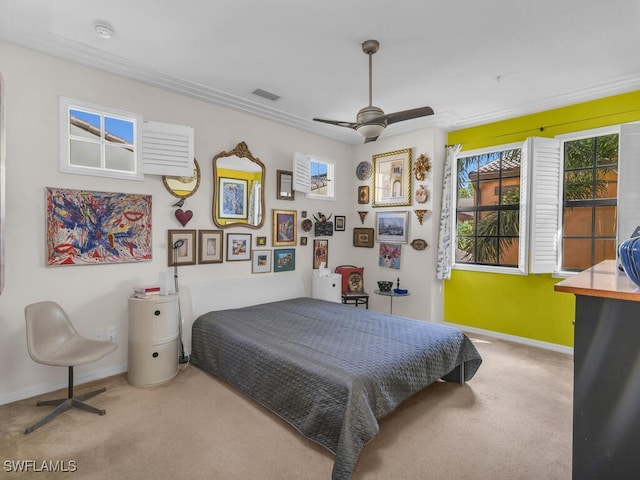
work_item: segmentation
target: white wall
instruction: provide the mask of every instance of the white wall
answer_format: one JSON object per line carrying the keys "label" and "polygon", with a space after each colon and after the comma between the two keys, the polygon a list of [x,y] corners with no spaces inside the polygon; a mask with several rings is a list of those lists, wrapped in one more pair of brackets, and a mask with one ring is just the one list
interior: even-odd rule
{"label": "white wall", "polygon": [[[15,46],[0,42],[1,72],[5,79],[6,121],[6,213],[5,236],[6,285],[0,299],[0,405],[65,386],[66,369],[43,366],[30,360],[26,347],[23,309],[27,304],[46,299],[55,300],[66,309],[80,333],[92,338],[96,329],[117,326],[119,350],[96,363],[76,368],[78,383],[127,370],[127,299],[134,284],[157,282],[159,272],[167,271],[167,230],[183,228],[174,217],[174,198],[165,190],[160,176],[146,176],[144,182],[124,181],[59,173],[58,96],[65,96],[142,114],[146,119],[195,126],[195,155],[201,167],[202,179],[198,192],[187,200],[183,208],[195,212],[186,229],[215,229],[211,219],[212,187],[211,158],[220,151],[232,149],[243,140],[267,168],[265,187],[267,216],[262,230],[226,229],[232,232],[253,233],[253,246],[257,235],[268,236],[267,248],[271,248],[271,208],[347,215],[347,230],[329,237],[329,268],[342,263],[364,264],[368,291],[374,291],[377,279],[401,277],[402,285],[411,290],[412,296],[395,301],[393,312],[417,318],[441,320],[441,286],[435,282],[434,266],[437,235],[437,215],[427,214],[424,225],[419,227],[411,206],[410,237],[427,239],[428,249],[419,253],[404,245],[401,271],[378,268],[376,249],[352,248],[352,228],[361,224],[356,210],[370,210],[364,226],[374,227],[375,209],[357,204],[357,191],[356,164],[374,154],[411,147],[416,158],[422,152],[434,162],[426,183],[433,193],[425,208],[439,211],[440,191],[435,187],[442,175],[442,159],[446,134],[433,128],[361,145],[349,145],[152,87]],[[45,255],[45,186],[153,195],[153,260],[149,262],[92,266],[47,267]],[[276,169],[290,170],[293,151],[302,151],[337,161],[337,202],[310,201],[297,194],[295,202],[276,200]],[[227,262],[216,264],[179,267],[180,284],[214,278],[239,278],[251,276],[251,262]],[[309,235],[309,245],[296,247],[296,269],[306,280],[310,292],[313,236]],[[388,299],[372,295],[371,309],[388,312]]]}

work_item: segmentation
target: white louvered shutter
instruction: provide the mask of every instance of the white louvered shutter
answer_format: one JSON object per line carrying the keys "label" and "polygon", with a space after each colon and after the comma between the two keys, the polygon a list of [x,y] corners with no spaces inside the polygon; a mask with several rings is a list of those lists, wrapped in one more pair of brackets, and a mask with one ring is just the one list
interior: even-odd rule
{"label": "white louvered shutter", "polygon": [[307,194],[311,193],[311,162],[309,156],[303,153],[296,152],[294,153],[293,168],[293,189],[300,192]]}
{"label": "white louvered shutter", "polygon": [[531,176],[529,200],[530,204],[529,253],[529,273],[552,273],[557,271],[558,259],[558,236],[562,210],[561,206],[560,189],[562,176],[561,169],[560,140],[553,138],[533,137],[526,140],[524,149],[530,162],[529,172]]}
{"label": "white louvered shutter", "polygon": [[157,122],[145,121],[143,126],[142,137],[142,172],[148,174],[179,176],[192,176],[194,167],[194,128],[190,126],[177,125]]}
{"label": "white louvered shutter", "polygon": [[631,237],[636,227],[640,225],[640,123],[622,124],[620,128],[618,173],[617,240],[618,244]]}

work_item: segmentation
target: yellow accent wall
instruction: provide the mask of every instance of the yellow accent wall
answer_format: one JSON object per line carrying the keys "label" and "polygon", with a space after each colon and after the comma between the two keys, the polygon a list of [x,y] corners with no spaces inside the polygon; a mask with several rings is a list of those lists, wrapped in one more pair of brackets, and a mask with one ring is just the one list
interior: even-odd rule
{"label": "yellow accent wall", "polygon": [[[450,280],[445,281],[444,294],[444,321],[565,346],[573,346],[574,295],[554,292],[553,286],[561,280],[548,274],[523,276],[453,270]],[[518,142],[533,136],[553,137],[557,135],[631,122],[640,121],[640,90],[475,127],[449,132],[447,144],[462,144],[463,151]]]}

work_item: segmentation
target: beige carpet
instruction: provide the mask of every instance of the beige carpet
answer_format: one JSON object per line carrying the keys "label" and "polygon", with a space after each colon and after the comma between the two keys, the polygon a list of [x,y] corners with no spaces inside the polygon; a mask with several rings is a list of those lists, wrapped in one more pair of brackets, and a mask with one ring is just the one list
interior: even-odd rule
{"label": "beige carpet", "polygon": [[[123,374],[95,384],[106,384],[108,391],[90,400],[93,405],[107,410],[105,417],[73,409],[27,436],[23,434],[24,428],[38,420],[51,407],[35,407],[35,398],[0,406],[0,478],[157,479],[201,479],[329,480],[334,456],[307,439],[275,415],[221,381],[187,365],[174,380],[164,385],[144,388],[129,386]],[[566,480],[571,478],[572,380],[573,360],[570,356],[470,334],[485,361],[474,378],[464,386],[441,382],[431,385],[401,405],[394,413],[381,421],[380,433],[365,447],[353,476],[353,480],[464,480]],[[51,474],[7,471],[7,461],[34,460],[40,469],[43,461],[67,467],[75,465],[76,472]],[[76,389],[78,394],[88,390],[88,385]]]}

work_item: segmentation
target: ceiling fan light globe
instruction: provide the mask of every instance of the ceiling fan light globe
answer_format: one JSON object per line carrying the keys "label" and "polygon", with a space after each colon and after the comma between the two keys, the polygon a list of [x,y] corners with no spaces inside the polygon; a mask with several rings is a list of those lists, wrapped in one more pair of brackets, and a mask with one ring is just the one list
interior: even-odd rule
{"label": "ceiling fan light globe", "polygon": [[379,124],[362,124],[364,125],[359,125],[356,129],[361,136],[365,138],[378,137],[384,130],[386,126]]}

